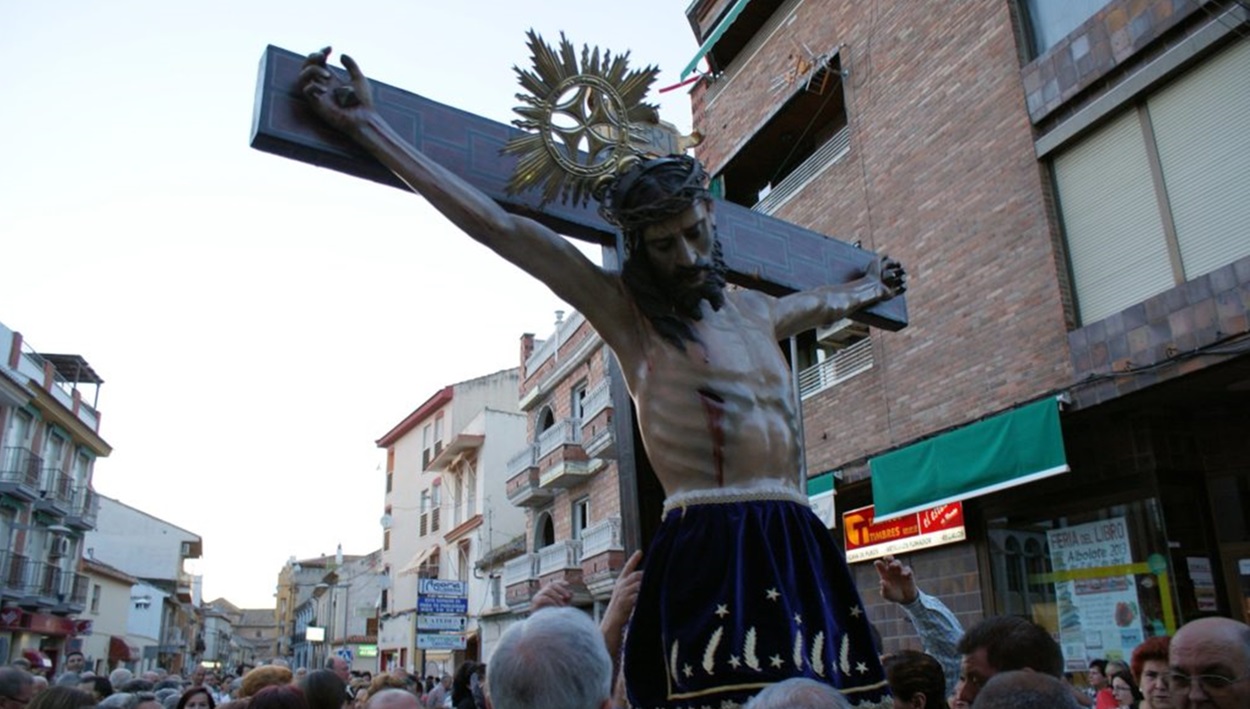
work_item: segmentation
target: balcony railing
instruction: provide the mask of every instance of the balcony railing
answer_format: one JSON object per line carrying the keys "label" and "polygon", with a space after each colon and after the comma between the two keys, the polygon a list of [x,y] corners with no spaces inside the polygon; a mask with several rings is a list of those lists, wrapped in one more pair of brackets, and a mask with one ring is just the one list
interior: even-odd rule
{"label": "balcony railing", "polygon": [[582,410],[582,422],[588,422],[606,409],[612,406],[611,397],[611,392],[608,379],[605,378],[588,391]]}
{"label": "balcony railing", "polygon": [[801,397],[806,398],[872,368],[873,364],[871,338],[866,338],[837,351],[829,358],[800,372],[798,379]]}
{"label": "balcony railing", "polygon": [[505,562],[503,573],[503,582],[505,587],[512,586],[536,579],[536,565],[537,555],[533,553],[528,553]]}
{"label": "balcony railing", "polygon": [[5,591],[16,592],[24,590],[25,584],[24,580],[25,564],[27,560],[24,556],[7,551],[0,551],[0,584]]}
{"label": "balcony railing", "polygon": [[596,523],[582,532],[582,560],[610,551],[623,551],[623,544],[621,538],[621,519],[617,517],[611,517]]}
{"label": "balcony railing", "polygon": [[799,192],[826,169],[837,162],[849,152],[849,128],[843,128],[772,189],[769,193],[756,204],[751,209],[767,214],[772,214]]}
{"label": "balcony railing", "polygon": [[23,447],[10,446],[4,447],[0,453],[0,483],[5,483],[24,486],[33,490],[38,487],[43,460],[28,449]]}
{"label": "balcony railing", "polygon": [[507,474],[509,478],[514,477],[529,468],[535,468],[539,459],[537,446],[533,444],[527,444],[525,448],[520,451],[509,459],[506,466]]}
{"label": "balcony railing", "polygon": [[562,445],[579,445],[581,438],[581,423],[579,419],[567,418],[559,421],[539,435],[537,442],[538,448],[538,456],[540,460]]}
{"label": "balcony railing", "polygon": [[582,551],[582,542],[578,540],[564,540],[543,548],[536,552],[538,560],[538,576],[540,577],[570,569],[580,569],[580,563]]}
{"label": "balcony railing", "polygon": [[90,586],[90,581],[88,577],[82,574],[73,573],[70,592],[70,600],[71,604],[79,606],[85,606]]}
{"label": "balcony railing", "polygon": [[44,468],[40,486],[40,491],[44,500],[51,502],[61,507],[67,508],[72,504],[74,493],[72,479],[57,467]]}

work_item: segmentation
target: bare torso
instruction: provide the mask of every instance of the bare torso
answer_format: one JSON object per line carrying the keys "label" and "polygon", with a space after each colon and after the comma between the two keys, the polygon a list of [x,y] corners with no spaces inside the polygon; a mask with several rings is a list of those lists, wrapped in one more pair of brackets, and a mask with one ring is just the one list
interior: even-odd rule
{"label": "bare torso", "polygon": [[776,343],[772,323],[748,301],[760,294],[730,293],[722,310],[714,311],[704,302],[704,318],[693,325],[700,342],[688,342],[684,352],[659,337],[648,327],[640,328],[649,335],[635,348],[625,348],[638,354],[638,361],[628,361],[630,354],[620,357],[637,410],[638,421],[647,453],[666,494],[781,484],[797,489],[799,458],[796,410],[788,367]]}

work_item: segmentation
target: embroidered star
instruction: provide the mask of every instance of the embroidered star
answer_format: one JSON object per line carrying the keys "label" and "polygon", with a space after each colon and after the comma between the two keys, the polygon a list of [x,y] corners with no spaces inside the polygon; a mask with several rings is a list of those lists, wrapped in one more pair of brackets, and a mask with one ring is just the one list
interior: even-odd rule
{"label": "embroidered star", "polygon": [[714,614],[723,619],[725,616],[729,615],[729,611],[726,604],[718,604]]}
{"label": "embroidered star", "polygon": [[693,671],[692,667],[688,664],[684,665],[682,672],[685,676],[689,678],[693,675]]}
{"label": "embroidered star", "polygon": [[794,616],[794,619],[795,623],[801,625],[802,623],[802,619],[800,614],[796,613]]}
{"label": "embroidered star", "polygon": [[863,611],[857,604],[850,609],[850,615],[855,618],[859,618],[862,615]]}
{"label": "embroidered star", "polygon": [[776,601],[779,599],[780,595],[776,588],[770,588],[766,593],[768,599],[772,601]]}
{"label": "embroidered star", "polygon": [[868,669],[865,662],[858,662],[856,665],[856,671],[862,674],[866,674],[868,671]]}
{"label": "embroidered star", "polygon": [[731,655],[728,662],[733,668],[737,669],[741,665],[741,661],[739,659],[737,655]]}
{"label": "embroidered star", "polygon": [[775,655],[770,658],[770,664],[775,668],[780,668],[784,664],[783,661],[779,655]]}

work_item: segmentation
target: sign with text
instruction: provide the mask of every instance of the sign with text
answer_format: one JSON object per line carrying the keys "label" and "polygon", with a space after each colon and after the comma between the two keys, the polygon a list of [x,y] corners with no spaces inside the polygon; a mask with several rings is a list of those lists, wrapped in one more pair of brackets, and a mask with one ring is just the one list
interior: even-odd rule
{"label": "sign with text", "polygon": [[467,622],[466,616],[461,615],[418,615],[417,620],[418,630],[451,631],[461,632],[465,629]]}
{"label": "sign with text", "polygon": [[455,580],[422,578],[419,582],[418,593],[422,595],[455,597],[467,597],[467,582]]}
{"label": "sign with text", "polygon": [[[1047,535],[1051,564],[1056,580],[1054,584],[1061,646],[1067,670],[1080,671],[1087,669],[1089,660],[1096,658],[1127,660],[1134,648],[1144,640],[1144,631],[1126,519],[1120,517],[1050,530]],[[1090,573],[1074,573],[1083,570]]]}
{"label": "sign with text", "polygon": [[419,615],[430,614],[466,615],[468,607],[467,597],[450,597],[418,595],[417,611]]}
{"label": "sign with text", "polygon": [[463,635],[439,634],[418,634],[417,639],[417,648],[423,650],[464,650],[466,647],[466,639]]}
{"label": "sign with text", "polygon": [[881,523],[875,522],[873,505],[848,511],[842,514],[846,557],[848,563],[866,561],[890,555],[895,555],[962,541],[966,539],[962,502],[954,502],[933,507],[914,514],[903,515]]}

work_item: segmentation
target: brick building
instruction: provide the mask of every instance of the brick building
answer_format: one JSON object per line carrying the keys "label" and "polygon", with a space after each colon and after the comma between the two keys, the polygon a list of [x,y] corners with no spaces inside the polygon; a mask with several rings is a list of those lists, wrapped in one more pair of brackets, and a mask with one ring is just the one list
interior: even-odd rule
{"label": "brick building", "polygon": [[[1074,669],[1088,657],[1125,655],[1140,640],[1204,613],[1250,619],[1250,366],[1247,314],[1250,310],[1250,139],[1243,126],[1250,109],[1250,14],[1240,3],[1185,0],[888,2],[828,0],[695,0],[687,10],[706,74],[692,92],[696,128],[708,137],[698,151],[724,198],[901,260],[910,272],[908,328],[879,336],[853,323],[837,323],[797,338],[808,473],[813,480],[837,479],[838,513],[876,503],[901,508],[961,502],[966,540],[909,553],[923,586],[953,607],[966,624],[987,614],[1025,613],[1053,630]],[[963,459],[988,426],[1004,425],[1006,456],[1046,438],[1043,431],[1015,415],[1051,401],[1068,472],[1020,468],[979,492]],[[901,613],[880,601],[870,563],[852,565],[888,650],[917,643]],[[932,495],[896,503],[892,498],[915,479]]]}

